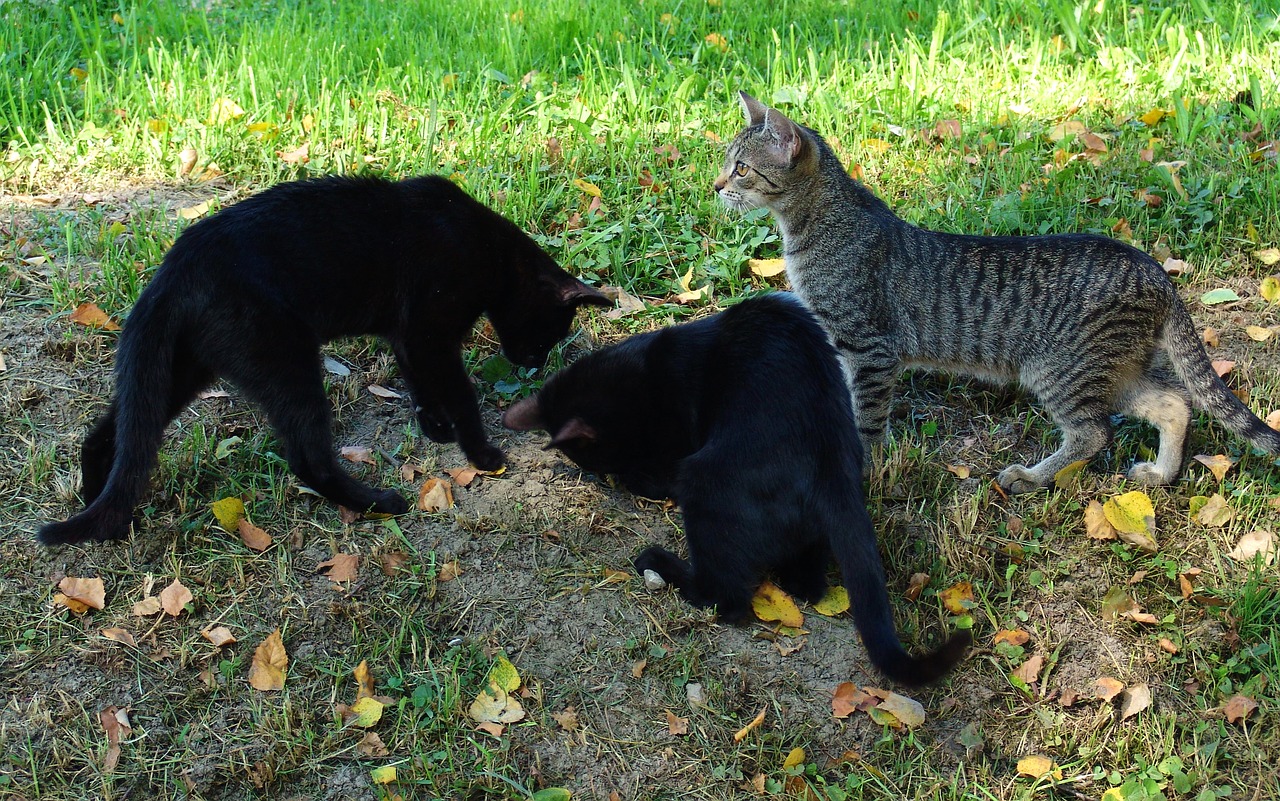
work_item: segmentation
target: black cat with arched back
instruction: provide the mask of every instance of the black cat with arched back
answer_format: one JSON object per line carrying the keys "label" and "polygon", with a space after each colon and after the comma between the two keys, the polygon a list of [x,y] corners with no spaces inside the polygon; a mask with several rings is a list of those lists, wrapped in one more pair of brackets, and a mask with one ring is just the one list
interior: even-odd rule
{"label": "black cat with arched back", "polygon": [[425,434],[437,442],[456,441],[475,466],[489,471],[503,464],[503,453],[488,441],[459,348],[481,313],[489,318],[510,361],[525,366],[542,366],[551,348],[569,333],[577,306],[611,304],[603,295],[564,272],[525,232],[442,177],[421,177],[395,182],[374,178],[327,177],[278,185],[194,224],[179,237],[127,318],[117,352],[115,398],[84,440],[82,451],[84,510],[67,521],[44,526],[37,535],[45,545],[127,537],[134,510],[144,493],[166,425],[216,378],[225,378],[265,412],[286,453],[292,472],[329,500],[356,510],[401,514],[409,505],[397,492],[371,488],[345,472],[334,456],[319,348],[340,336],[377,335],[390,343]]}
{"label": "black cat with arched back", "polygon": [[653,569],[695,606],[715,606],[722,621],[737,622],[750,616],[752,595],[767,574],[792,595],[816,603],[827,590],[826,572],[832,553],[841,570],[855,621],[873,665],[896,682],[915,686],[941,679],[962,657],[971,637],[962,630],[931,654],[913,658],[897,637],[875,534],[863,499],[862,453],[848,392],[834,350],[816,320],[796,301],[781,293],[744,301],[713,317],[640,335],[587,355],[549,378],[540,392],[513,405],[502,418],[505,425],[516,430],[544,429],[552,435],[550,444],[586,470],[616,475],[628,488],[644,496],[674,498],[683,510],[689,561],[659,547],[646,548],[635,561],[636,570]]}

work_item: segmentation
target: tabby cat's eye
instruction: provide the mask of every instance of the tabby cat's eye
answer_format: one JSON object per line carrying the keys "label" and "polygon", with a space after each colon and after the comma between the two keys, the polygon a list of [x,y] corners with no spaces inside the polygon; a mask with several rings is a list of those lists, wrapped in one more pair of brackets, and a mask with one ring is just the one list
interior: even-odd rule
{"label": "tabby cat's eye", "polygon": [[749,166],[739,160],[735,165],[733,172],[737,177],[745,177],[750,170]]}

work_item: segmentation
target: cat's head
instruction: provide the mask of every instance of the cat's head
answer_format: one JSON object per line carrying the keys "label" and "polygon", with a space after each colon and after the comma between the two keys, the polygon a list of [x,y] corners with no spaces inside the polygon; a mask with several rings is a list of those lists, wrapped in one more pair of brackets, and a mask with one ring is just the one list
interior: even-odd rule
{"label": "cat's head", "polygon": [[600,292],[575,278],[560,268],[553,259],[530,241],[528,249],[521,255],[514,283],[504,297],[488,309],[488,315],[501,343],[504,354],[512,363],[527,367],[538,367],[544,364],[552,348],[569,334],[578,307],[585,305],[611,307],[614,303]]}
{"label": "cat's head", "polygon": [[766,106],[741,90],[738,95],[748,125],[732,141],[727,151],[724,168],[713,184],[716,193],[728,207],[741,211],[762,207],[775,210],[784,199],[787,192],[813,173],[817,163],[815,146],[808,133],[777,110]]}

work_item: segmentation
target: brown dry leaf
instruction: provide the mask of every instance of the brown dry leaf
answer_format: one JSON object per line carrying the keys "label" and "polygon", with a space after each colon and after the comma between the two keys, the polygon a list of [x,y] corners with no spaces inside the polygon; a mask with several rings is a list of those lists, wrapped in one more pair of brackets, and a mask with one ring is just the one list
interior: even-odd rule
{"label": "brown dry leaf", "polygon": [[963,465],[944,465],[946,470],[954,474],[957,478],[962,480],[969,478],[971,471],[970,467]]}
{"label": "brown dry leaf", "polygon": [[765,581],[758,589],[752,600],[752,607],[755,614],[760,620],[768,622],[777,621],[785,626],[798,627],[803,624],[803,615],[794,601],[789,595],[771,582]]}
{"label": "brown dry leaf", "polygon": [[257,552],[262,552],[272,545],[273,539],[267,532],[251,523],[245,518],[241,518],[237,525],[242,542],[250,549]]}
{"label": "brown dry leaf", "polygon": [[1015,630],[999,630],[994,637],[994,643],[1006,642],[1015,646],[1021,646],[1028,642],[1030,637],[1029,633],[1020,629]]}
{"label": "brown dry leaf", "polygon": [[216,647],[222,647],[236,642],[236,639],[230,630],[224,626],[218,626],[208,629],[202,630],[201,635]]}
{"label": "brown dry leaf", "polygon": [[103,637],[136,648],[137,644],[131,633],[126,629],[117,627],[103,628],[101,632]]}
{"label": "brown dry leaf", "polygon": [[1211,363],[1212,368],[1219,377],[1223,378],[1230,373],[1236,364],[1236,362],[1229,360],[1213,360]]}
{"label": "brown dry leaf", "polygon": [[102,771],[108,774],[114,772],[121,754],[120,739],[130,737],[132,730],[127,714],[127,709],[119,709],[113,705],[99,711],[99,720],[108,739],[108,749],[104,757]]}
{"label": "brown dry leaf", "polygon": [[1121,700],[1121,720],[1127,719],[1138,714],[1150,706],[1152,698],[1149,686],[1145,682],[1133,686],[1126,690]]}
{"label": "brown dry leaf", "polygon": [[186,177],[192,172],[199,158],[198,151],[192,147],[187,147],[179,153],[180,166],[179,167],[178,177]]}
{"label": "brown dry leaf", "polygon": [[1013,673],[1013,675],[1029,685],[1036,682],[1043,667],[1044,659],[1042,655],[1036,654],[1029,658],[1017,669]]}
{"label": "brown dry leaf", "polygon": [[1051,141],[1058,142],[1071,135],[1078,135],[1086,132],[1086,126],[1081,121],[1075,120],[1067,120],[1052,127],[1048,135]]}
{"label": "brown dry leaf", "polygon": [[367,386],[367,391],[379,398],[388,399],[398,399],[403,398],[401,394],[378,384],[372,384]]}
{"label": "brown dry leaf", "polygon": [[[65,577],[58,584],[64,599],[62,603],[76,613],[81,614],[91,608],[102,610],[105,605],[105,588],[102,578],[83,578]],[[66,602],[67,601],[76,602],[77,606]]]}
{"label": "brown dry leaf", "polygon": [[110,331],[120,331],[120,326],[116,323],[99,307],[95,303],[86,302],[79,305],[70,316],[71,321],[84,326]]}
{"label": "brown dry leaf", "polygon": [[1237,693],[1225,703],[1222,708],[1227,721],[1231,723],[1242,723],[1259,706],[1254,699]]}
{"label": "brown dry leaf", "polygon": [[579,722],[576,710],[573,706],[569,706],[562,712],[557,713],[553,712],[551,716],[561,728],[566,731],[573,731],[577,730],[579,726]]}
{"label": "brown dry leaf", "polygon": [[1208,468],[1218,482],[1222,482],[1226,474],[1234,466],[1235,462],[1230,457],[1223,454],[1219,454],[1211,456],[1203,454],[1199,454],[1192,457],[1198,462]]}
{"label": "brown dry leaf", "polygon": [[931,578],[928,573],[919,572],[913,574],[910,579],[908,587],[904,594],[907,600],[914,601],[919,598],[923,590],[928,584]]}
{"label": "brown dry leaf", "polygon": [[376,732],[371,731],[367,731],[356,747],[358,753],[367,758],[381,758],[389,755],[389,750]]}
{"label": "brown dry leaf", "polygon": [[1218,331],[1211,327],[1206,327],[1202,333],[1202,341],[1207,348],[1217,348],[1220,344],[1220,335]]}
{"label": "brown dry leaf", "polygon": [[1116,696],[1124,690],[1125,685],[1121,682],[1113,678],[1107,677],[1101,677],[1095,681],[1094,689],[1095,697],[1105,702],[1109,702]]}
{"label": "brown dry leaf", "polygon": [[852,682],[842,682],[835,689],[832,699],[832,711],[834,716],[843,719],[855,711],[864,711],[878,704],[878,699],[861,690]]}
{"label": "brown dry leaf", "polygon": [[645,309],[646,305],[642,300],[615,286],[601,286],[600,290],[605,296],[616,303],[617,307],[605,313],[605,317],[609,319],[619,319],[623,317]]}
{"label": "brown dry leaf", "polygon": [[1195,519],[1203,525],[1211,527],[1222,527],[1229,523],[1234,516],[1234,512],[1227,503],[1226,499],[1219,493],[1216,493],[1195,513]]}
{"label": "brown dry leaf", "polygon": [[366,446],[345,446],[340,449],[340,453],[341,457],[353,463],[362,463],[376,466],[376,461],[373,457],[372,450]]}
{"label": "brown dry leaf", "polygon": [[939,597],[946,609],[954,615],[964,615],[973,605],[975,601],[972,584],[967,581],[962,581],[939,593]]}
{"label": "brown dry leaf", "polygon": [[421,511],[430,512],[436,512],[450,508],[454,505],[452,490],[452,486],[449,481],[434,477],[430,477],[425,480],[418,493],[418,507]]}
{"label": "brown dry leaf", "polygon": [[1274,410],[1266,416],[1265,421],[1268,426],[1274,430],[1280,430],[1280,410]]}
{"label": "brown dry leaf", "polygon": [[338,552],[330,559],[317,564],[317,572],[327,572],[327,576],[331,581],[339,583],[353,580],[357,576],[358,563],[359,559],[357,555]]}
{"label": "brown dry leaf", "polygon": [[404,569],[409,560],[408,554],[398,551],[394,551],[381,554],[379,558],[381,569],[384,575],[391,576]]}
{"label": "brown dry leaf", "polygon": [[261,691],[283,690],[288,662],[288,657],[283,644],[280,631],[277,627],[256,649],[253,656],[248,679],[251,686]]}
{"label": "brown dry leaf", "polygon": [[1084,513],[1084,520],[1087,536],[1092,539],[1105,540],[1117,539],[1118,535],[1116,530],[1107,519],[1102,504],[1093,499],[1088,505]]}
{"label": "brown dry leaf", "polygon": [[457,486],[465,488],[471,484],[479,473],[474,467],[467,466],[460,468],[448,468],[445,471],[452,479]]}
{"label": "brown dry leaf", "polygon": [[1163,650],[1172,655],[1176,655],[1180,651],[1179,647],[1167,638],[1161,637],[1158,641],[1158,646]]}
{"label": "brown dry leaf", "polygon": [[445,563],[441,566],[438,573],[437,580],[442,583],[448,582],[453,580],[463,572],[456,559]]}
{"label": "brown dry leaf", "polygon": [[682,736],[688,734],[689,726],[689,719],[678,717],[669,710],[665,712],[666,716],[668,733],[673,736]]}
{"label": "brown dry leaf", "polygon": [[353,675],[357,682],[358,687],[357,692],[357,700],[368,697],[374,697],[374,682],[366,659],[362,661],[353,671]]}
{"label": "brown dry leaf", "polygon": [[1188,599],[1192,596],[1194,589],[1189,576],[1185,574],[1179,574],[1178,578],[1179,582],[1181,595],[1184,600]]}
{"label": "brown dry leaf", "polygon": [[641,659],[634,663],[631,672],[634,678],[641,678],[647,665],[647,659]]}
{"label": "brown dry leaf", "polygon": [[525,711],[516,698],[512,697],[505,689],[491,680],[487,687],[480,692],[469,708],[469,716],[479,723],[498,723],[505,724],[517,722],[525,717]]}
{"label": "brown dry leaf", "polygon": [[300,164],[304,164],[310,161],[309,154],[309,143],[304,143],[300,146],[290,151],[277,151],[276,155],[287,164],[293,165]]}
{"label": "brown dry leaf", "polygon": [[760,726],[764,720],[767,709],[766,705],[755,715],[755,717],[733,735],[734,742],[740,742],[747,737],[749,733]]}
{"label": "brown dry leaf", "polygon": [[[1164,271],[1170,276],[1177,277],[1190,272],[1191,268],[1186,261],[1170,257],[1164,260],[1162,266]],[[1158,197],[1153,195],[1144,195],[1144,199],[1147,201],[1148,205],[1159,206],[1159,201],[1152,203],[1150,199]]]}
{"label": "brown dry leaf", "polygon": [[424,466],[409,461],[405,461],[400,468],[400,474],[402,479],[405,483],[409,483],[415,480],[418,475],[423,475],[427,472]]}
{"label": "brown dry leaf", "polygon": [[1241,538],[1233,550],[1226,555],[1237,562],[1251,561],[1255,556],[1260,554],[1264,564],[1270,566],[1275,562],[1277,555],[1277,545],[1271,532],[1264,529],[1256,529]]}
{"label": "brown dry leaf", "polygon": [[177,617],[183,612],[186,605],[193,601],[193,595],[176,577],[172,583],[162,590],[159,596],[162,609],[170,616]]}
{"label": "brown dry leaf", "polygon": [[161,603],[159,598],[154,596],[148,596],[133,605],[131,609],[131,614],[135,616],[147,616],[155,614],[161,611]]}

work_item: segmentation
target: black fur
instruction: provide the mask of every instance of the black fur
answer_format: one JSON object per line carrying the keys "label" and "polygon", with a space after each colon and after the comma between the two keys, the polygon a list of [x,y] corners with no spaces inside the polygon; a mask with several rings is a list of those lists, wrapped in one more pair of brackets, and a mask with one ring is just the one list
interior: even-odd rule
{"label": "black fur", "polygon": [[86,438],[82,449],[84,510],[67,521],[44,526],[37,536],[45,545],[126,537],[134,509],[143,495],[166,424],[215,378],[225,378],[265,411],[286,452],[292,472],[326,498],[353,509],[401,514],[409,507],[397,492],[376,490],[347,475],[333,455],[329,405],[323,387],[319,346],[338,337],[376,334],[389,342],[413,398],[424,434],[438,442],[457,441],[468,458],[481,469],[497,469],[504,456],[486,437],[473,390],[460,357],[460,344],[482,312],[490,319],[509,358],[520,365],[541,366],[551,348],[567,334],[578,305],[610,305],[604,296],[565,273],[519,228],[441,177],[423,177],[397,182],[371,178],[331,177],[278,185],[191,226],[179,237],[127,318],[116,355],[116,397]]}
{"label": "black fur", "polygon": [[591,354],[549,378],[539,393],[514,405],[504,416],[503,424],[519,430],[542,429],[552,434],[552,445],[586,470],[615,474],[637,494],[675,498],[683,510],[690,557],[688,562],[657,546],[644,550],[635,561],[636,570],[654,569],[696,606],[715,606],[722,620],[737,623],[750,615],[752,594],[769,572],[783,589],[812,603],[827,590],[826,569],[833,552],[850,596],[854,618],[872,662],[887,676],[902,684],[924,684],[942,677],[962,656],[971,638],[961,631],[931,655],[913,658],[903,649],[895,630],[874,530],[864,503],[861,472],[862,450],[836,354],[815,319],[789,296],[776,294],[742,302],[715,317],[637,336]]}

